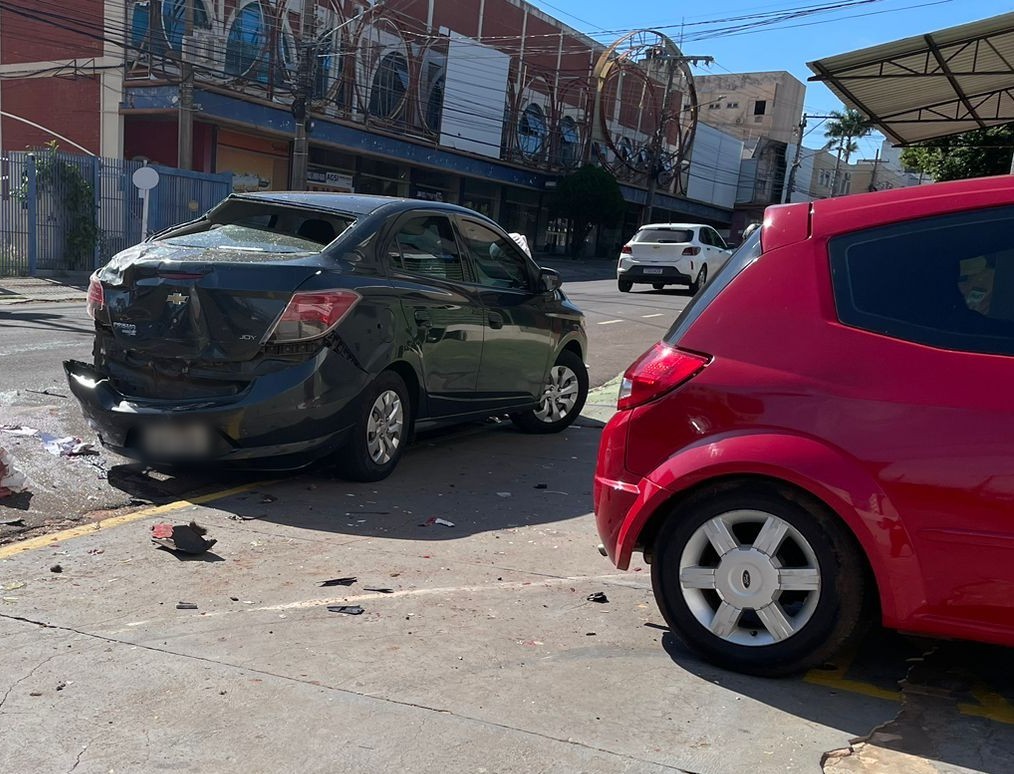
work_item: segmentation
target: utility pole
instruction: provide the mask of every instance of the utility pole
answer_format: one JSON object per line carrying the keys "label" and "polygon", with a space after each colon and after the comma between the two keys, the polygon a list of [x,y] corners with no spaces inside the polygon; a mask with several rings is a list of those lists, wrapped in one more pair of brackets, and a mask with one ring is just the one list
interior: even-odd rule
{"label": "utility pole", "polygon": [[177,164],[180,169],[188,170],[192,169],[193,143],[193,69],[190,59],[192,55],[187,46],[193,34],[194,16],[194,0],[186,0],[185,7],[184,29],[180,44],[181,78],[179,93],[178,132],[178,154]]}
{"label": "utility pole", "polygon": [[876,178],[878,167],[880,160],[880,149],[878,148],[875,156],[873,168],[871,175],[871,179],[868,190],[872,192],[876,191]]}
{"label": "utility pole", "polygon": [[795,157],[790,167],[786,183],[783,188],[782,203],[787,203],[791,202],[791,198],[794,188],[796,174],[801,162],[801,154],[803,137],[807,123],[807,114],[803,112],[799,128],[799,135],[795,153]]}
{"label": "utility pole", "polygon": [[313,94],[317,62],[318,45],[316,39],[310,41],[309,34],[310,24],[315,14],[316,0],[304,0],[300,20],[300,58],[297,75],[297,81],[291,109],[295,124],[292,167],[289,184],[290,190],[305,190],[308,170],[308,139],[309,107]]}
{"label": "utility pole", "polygon": [[670,119],[669,110],[669,104],[675,73],[675,62],[690,62],[694,64],[714,62],[712,56],[666,56],[667,68],[667,78],[658,125],[653,134],[651,146],[651,156],[644,212],[644,224],[651,223],[654,209],[654,202],[657,190],[658,178],[662,171],[661,159],[662,155],[662,148],[667,136],[666,130]]}

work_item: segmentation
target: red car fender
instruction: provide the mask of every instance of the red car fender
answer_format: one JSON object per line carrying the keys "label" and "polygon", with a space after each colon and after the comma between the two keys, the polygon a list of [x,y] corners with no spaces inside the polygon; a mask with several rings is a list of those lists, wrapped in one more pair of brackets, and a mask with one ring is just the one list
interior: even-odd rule
{"label": "red car fender", "polygon": [[926,605],[923,576],[909,536],[895,509],[873,477],[846,453],[812,438],[797,435],[761,432],[718,436],[682,450],[662,463],[642,483],[638,498],[630,509],[617,537],[616,565],[622,569],[628,568],[632,552],[645,525],[678,494],[710,480],[747,475],[756,475],[787,482],[811,494],[833,510],[850,528],[868,557],[877,581],[885,625],[896,627]]}

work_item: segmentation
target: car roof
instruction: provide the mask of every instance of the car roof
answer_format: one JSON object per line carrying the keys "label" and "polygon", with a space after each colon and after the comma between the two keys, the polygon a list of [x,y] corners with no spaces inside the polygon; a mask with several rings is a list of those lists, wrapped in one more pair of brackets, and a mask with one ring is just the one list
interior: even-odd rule
{"label": "car roof", "polygon": [[922,218],[988,208],[1014,205],[1014,175],[993,176],[851,195],[814,201],[770,206],[765,211],[762,242],[766,251],[811,238],[826,238],[870,228]]}
{"label": "car roof", "polygon": [[811,230],[815,236],[931,216],[997,206],[1014,205],[1014,176],[1005,175],[993,177],[960,180],[819,200],[812,203]]}
{"label": "car roof", "polygon": [[484,221],[489,219],[479,213],[457,205],[418,199],[332,192],[272,191],[233,194],[230,198],[272,202],[288,206],[302,206],[322,210],[365,216],[383,208],[393,213],[415,209],[438,210],[481,217]]}
{"label": "car roof", "polygon": [[652,224],[647,224],[639,227],[638,231],[649,229],[657,229],[664,230],[669,229],[673,230],[682,229],[695,229],[703,227],[709,227],[705,224],[683,223],[654,223]]}

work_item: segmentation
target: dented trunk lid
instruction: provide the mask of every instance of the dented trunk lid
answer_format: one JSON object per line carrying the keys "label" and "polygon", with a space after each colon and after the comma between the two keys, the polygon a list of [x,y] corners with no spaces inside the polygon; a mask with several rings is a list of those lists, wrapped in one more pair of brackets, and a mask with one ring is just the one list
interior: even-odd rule
{"label": "dented trunk lid", "polygon": [[254,358],[297,287],[322,270],[318,253],[271,252],[236,249],[170,246],[156,242],[142,244],[117,256],[96,274],[103,286],[104,302],[98,321],[109,328],[116,343],[136,355],[149,355],[153,358],[208,362],[237,362]]}

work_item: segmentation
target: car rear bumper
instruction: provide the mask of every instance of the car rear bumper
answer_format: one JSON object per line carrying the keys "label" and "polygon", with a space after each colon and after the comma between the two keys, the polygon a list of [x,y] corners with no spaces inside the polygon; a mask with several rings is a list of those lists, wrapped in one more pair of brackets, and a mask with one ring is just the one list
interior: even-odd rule
{"label": "car rear bumper", "polygon": [[[368,382],[368,376],[326,349],[319,356],[255,379],[246,390],[235,396],[184,401],[129,397],[118,391],[107,374],[92,366],[75,360],[64,363],[71,391],[79,401],[90,426],[98,432],[102,445],[124,456],[153,464],[175,464],[200,462],[235,463],[263,469],[280,470],[298,468],[340,447],[354,421],[354,399]],[[147,428],[155,424],[206,428],[210,447],[198,456],[160,456],[145,448],[142,439]],[[330,359],[327,368],[322,368],[322,361]]]}
{"label": "car rear bumper", "polygon": [[691,276],[687,273],[688,269],[679,265],[669,266],[646,264],[635,264],[625,268],[621,267],[617,270],[617,278],[637,283],[656,283],[661,282],[681,284],[690,284],[692,280]]}

